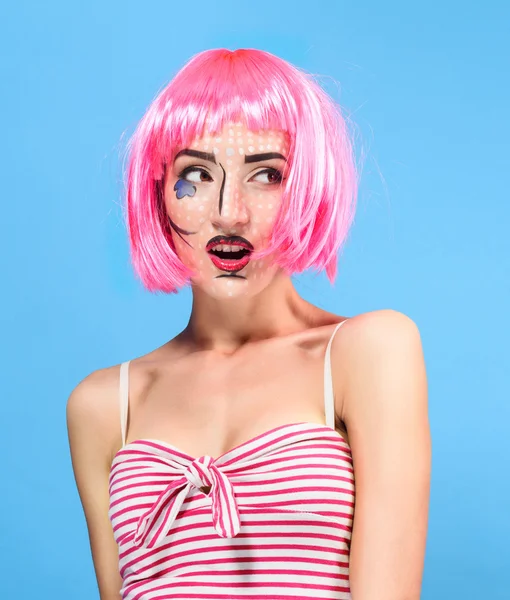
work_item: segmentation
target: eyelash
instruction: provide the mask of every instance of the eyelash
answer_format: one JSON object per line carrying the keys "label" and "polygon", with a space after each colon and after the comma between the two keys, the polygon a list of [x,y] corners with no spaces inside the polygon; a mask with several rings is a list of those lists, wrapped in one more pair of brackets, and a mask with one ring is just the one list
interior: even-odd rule
{"label": "eyelash", "polygon": [[[268,183],[268,185],[278,185],[282,183],[284,179],[282,173],[278,169],[272,168],[267,168],[260,171],[253,175],[253,177],[266,173],[270,174],[274,174],[277,176],[278,180],[272,183]],[[188,166],[181,171],[178,175],[179,178],[184,179],[187,174],[197,171],[205,173],[212,179],[212,177],[208,171],[204,168],[195,166]],[[196,181],[192,183],[197,183]]]}

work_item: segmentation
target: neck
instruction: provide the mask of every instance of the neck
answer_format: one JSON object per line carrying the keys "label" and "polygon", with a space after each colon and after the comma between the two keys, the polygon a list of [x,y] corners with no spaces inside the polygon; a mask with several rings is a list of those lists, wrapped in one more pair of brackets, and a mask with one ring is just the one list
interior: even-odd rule
{"label": "neck", "polygon": [[184,338],[198,348],[226,355],[234,354],[239,348],[248,343],[288,335],[304,330],[317,323],[319,310],[299,296],[290,277],[279,271],[268,286],[257,295],[250,297],[238,297],[231,299],[218,299],[211,296],[196,286],[192,286],[193,296],[192,312],[188,324],[182,334]]}

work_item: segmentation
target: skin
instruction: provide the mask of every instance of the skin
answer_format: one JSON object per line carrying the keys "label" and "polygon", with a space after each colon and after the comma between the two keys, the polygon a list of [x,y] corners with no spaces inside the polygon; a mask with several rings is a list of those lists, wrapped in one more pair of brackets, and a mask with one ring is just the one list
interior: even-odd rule
{"label": "skin", "polygon": [[[256,249],[265,247],[282,200],[282,189],[279,173],[284,182],[287,172],[288,136],[281,131],[251,132],[243,124],[228,124],[219,135],[207,135],[190,143],[190,150],[212,154],[214,162],[181,153],[166,171],[164,186],[164,201],[169,220],[177,230],[173,229],[173,239],[179,259],[197,273],[192,279],[193,304],[190,320],[180,337],[194,350],[207,350],[219,356],[232,356],[255,341],[266,340],[304,331],[320,324],[337,322],[341,319],[308,303],[298,295],[291,280],[274,263],[271,256],[252,261],[232,278],[214,265],[205,249],[207,243],[214,235],[241,235],[250,241]],[[174,187],[183,179],[196,188],[194,193],[180,198]],[[278,153],[284,157],[253,161],[258,154]]]}
{"label": "skin", "polygon": [[[127,442],[143,438],[166,440],[191,456],[216,456],[278,425],[303,421],[324,423],[323,370],[325,348],[336,324],[344,319],[304,300],[270,258],[251,262],[233,278],[214,266],[204,248],[210,238],[221,233],[245,236],[256,248],[266,242],[282,198],[282,187],[263,171],[278,168],[285,179],[286,159],[278,158],[246,163],[245,156],[271,150],[287,156],[288,140],[283,132],[250,132],[241,125],[228,124],[219,135],[194,140],[189,149],[213,153],[216,162],[182,154],[166,169],[164,181],[164,206],[172,225],[174,245],[181,260],[196,272],[192,280],[193,305],[188,324],[175,338],[131,362]],[[335,335],[331,355],[337,429],[351,446],[356,480],[356,507],[350,554],[350,581],[353,600],[419,600],[426,540],[430,478],[431,446],[427,408],[427,382],[419,330],[410,318],[394,310],[378,310],[353,316]],[[101,600],[119,600],[118,554],[108,518],[108,478],[111,461],[121,446],[118,401],[119,365],[90,373],[72,392],[66,409],[73,467],[86,518]],[[210,176],[194,171],[182,176],[186,167],[200,167]]]}
{"label": "skin", "polygon": [[[209,299],[224,301],[219,303],[215,302],[207,309],[216,312],[219,306],[227,306],[230,313],[239,311],[240,319],[255,307],[270,301],[268,292],[278,297],[284,289],[289,289],[288,278],[274,277],[279,273],[271,256],[256,261],[252,260],[244,269],[232,275],[218,269],[211,261],[205,249],[207,243],[213,236],[221,234],[244,236],[256,249],[265,247],[282,200],[282,182],[287,172],[288,136],[281,131],[251,132],[242,124],[230,124],[218,135],[207,135],[192,142],[189,148],[181,149],[173,163],[165,170],[164,201],[172,232],[176,251],[181,261],[197,273],[192,279],[193,294],[200,306]],[[203,155],[207,157],[189,156],[186,152]],[[233,302],[223,302],[229,298]]]}

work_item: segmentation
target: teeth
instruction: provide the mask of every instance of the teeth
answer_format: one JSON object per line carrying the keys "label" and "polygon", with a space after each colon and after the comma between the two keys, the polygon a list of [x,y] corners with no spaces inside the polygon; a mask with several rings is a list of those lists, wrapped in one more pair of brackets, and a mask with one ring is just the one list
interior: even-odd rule
{"label": "teeth", "polygon": [[245,248],[241,247],[243,246],[233,245],[217,245],[212,248],[212,250],[217,251],[222,251],[226,252],[239,251]]}

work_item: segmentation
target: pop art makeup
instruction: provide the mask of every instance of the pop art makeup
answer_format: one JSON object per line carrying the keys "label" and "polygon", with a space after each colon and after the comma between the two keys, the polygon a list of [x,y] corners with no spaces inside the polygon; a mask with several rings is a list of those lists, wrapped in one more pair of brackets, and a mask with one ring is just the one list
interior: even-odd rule
{"label": "pop art makeup", "polygon": [[208,287],[209,292],[217,296],[230,296],[252,292],[265,286],[277,270],[270,256],[254,261],[250,259],[251,250],[265,247],[270,234],[281,202],[282,186],[286,176],[289,145],[287,133],[280,131],[270,130],[250,131],[241,123],[226,125],[221,133],[214,136],[207,133],[178,152],[172,165],[168,165],[165,181],[165,204],[177,253],[182,261],[196,273],[192,283]]}

